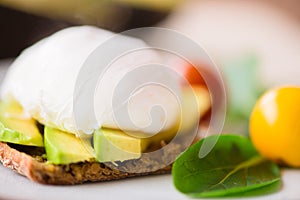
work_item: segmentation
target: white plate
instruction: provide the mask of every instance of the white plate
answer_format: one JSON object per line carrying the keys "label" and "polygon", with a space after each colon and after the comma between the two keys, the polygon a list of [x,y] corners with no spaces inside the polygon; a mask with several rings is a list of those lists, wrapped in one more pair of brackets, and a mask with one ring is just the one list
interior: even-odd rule
{"label": "white plate", "polygon": [[[70,199],[74,200],[79,199],[102,199],[106,200],[113,199],[124,199],[122,200],[131,199],[170,199],[174,200],[179,199],[190,199],[177,191],[176,190],[173,185],[171,175],[165,175],[149,176],[125,179],[124,180],[96,183],[89,183],[81,185],[71,186],[50,186],[38,184],[33,182],[0,165],[0,199],[28,199],[33,200],[38,199],[57,199]],[[256,199],[300,199],[300,193],[299,187],[300,183],[300,170],[286,169],[282,172],[283,186],[279,192],[269,195],[257,197],[253,197]],[[0,62],[0,82],[10,62],[9,60]]]}
{"label": "white plate", "polygon": [[[102,199],[106,200],[113,199],[121,199],[125,200],[140,199],[170,199],[174,200],[179,199],[190,199],[177,191],[176,190],[173,185],[171,175],[161,175],[140,177],[108,182],[93,183],[71,186],[51,186],[38,184],[27,179],[15,173],[11,170],[6,168],[1,165],[0,168],[0,199],[23,199],[38,200],[43,199],[47,200],[60,199],[70,199],[74,200],[79,199]],[[269,195],[249,198],[246,199],[300,199],[300,193],[299,189],[300,181],[300,171],[298,170],[287,169],[282,172],[283,186],[279,192]]]}

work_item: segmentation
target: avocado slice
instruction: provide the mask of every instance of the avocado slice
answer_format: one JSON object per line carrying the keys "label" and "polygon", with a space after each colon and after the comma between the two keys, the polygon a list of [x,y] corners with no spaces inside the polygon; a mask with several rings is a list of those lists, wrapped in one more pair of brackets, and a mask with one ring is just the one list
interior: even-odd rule
{"label": "avocado slice", "polygon": [[73,134],[65,132],[55,129],[49,127],[45,127],[44,134],[44,140],[46,153],[48,162],[55,164],[67,164],[80,162],[92,160],[94,158],[93,154],[93,150],[91,144],[86,140],[77,137]]}
{"label": "avocado slice", "polygon": [[201,117],[209,110],[211,105],[210,100],[210,95],[207,89],[200,85],[195,85],[191,86],[185,86],[182,88],[181,111],[181,115],[178,120],[176,125],[168,130],[159,133],[147,139],[151,144],[159,144],[163,140],[167,142],[171,141],[179,131],[183,134],[187,133],[197,126]]}
{"label": "avocado slice", "polygon": [[146,139],[140,138],[136,138],[125,133],[120,130],[102,128],[94,132],[94,137],[93,139],[94,143],[94,147],[96,158],[100,162],[108,162],[121,161],[135,159],[140,158],[141,154],[147,147],[150,142]]}
{"label": "avocado slice", "polygon": [[24,145],[33,146],[43,147],[43,138],[38,128],[35,120],[22,117],[24,114],[22,107],[14,99],[9,101],[1,101],[0,104],[0,141]]}

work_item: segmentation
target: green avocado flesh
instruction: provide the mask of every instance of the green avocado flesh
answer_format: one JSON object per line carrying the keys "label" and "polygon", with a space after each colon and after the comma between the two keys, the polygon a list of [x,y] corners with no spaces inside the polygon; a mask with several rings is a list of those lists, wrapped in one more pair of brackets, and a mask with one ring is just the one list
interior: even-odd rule
{"label": "green avocado flesh", "polygon": [[120,130],[108,129],[103,128],[94,132],[94,147],[96,158],[99,162],[105,162],[122,161],[127,160],[136,159],[140,157],[142,152],[146,149],[149,143],[148,139],[136,138],[128,135]]}
{"label": "green avocado flesh", "polygon": [[47,159],[49,163],[58,164],[67,164],[80,162],[92,160],[94,157],[92,152],[93,152],[92,146],[89,142],[77,137],[73,134],[67,133],[54,128],[45,127],[44,136],[44,140]]}
{"label": "green avocado flesh", "polygon": [[31,119],[25,119],[22,108],[17,102],[13,101],[6,102],[2,101],[0,104],[0,141],[5,142],[24,145],[41,147],[45,145],[43,145],[43,138],[38,128],[35,120]]}
{"label": "green avocado flesh", "polygon": [[112,162],[136,159],[140,158],[142,153],[150,146],[160,144],[161,140],[167,141],[173,137],[176,129],[163,132],[152,137],[146,138],[136,138],[120,130],[103,128],[95,131],[93,137],[93,148],[90,142],[77,137],[73,134],[45,126],[43,137],[38,128],[35,120],[31,118],[24,118],[23,108],[14,100],[8,101],[0,101],[0,141],[5,142],[23,145],[43,147],[44,145],[48,162],[54,164],[66,164],[97,160],[99,162]]}

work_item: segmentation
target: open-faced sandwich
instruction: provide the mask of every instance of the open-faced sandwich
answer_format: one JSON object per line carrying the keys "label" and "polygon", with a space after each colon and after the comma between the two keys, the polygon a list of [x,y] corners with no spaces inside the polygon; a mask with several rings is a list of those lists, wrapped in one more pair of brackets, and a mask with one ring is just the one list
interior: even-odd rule
{"label": "open-faced sandwich", "polygon": [[[144,65],[150,62],[156,62],[159,53],[150,50],[134,52],[121,58],[112,64],[95,91],[95,116],[91,116],[81,108],[82,116],[79,124],[74,118],[74,92],[77,79],[81,69],[92,52],[106,40],[114,35],[114,33],[87,26],[70,28],[60,31],[28,48],[14,61],[8,72],[1,88],[0,117],[0,160],[4,166],[8,167],[36,182],[47,184],[76,184],[91,181],[103,181],[150,174],[159,174],[171,172],[171,165],[177,155],[183,151],[189,144],[177,142],[170,142],[177,132],[179,125],[186,132],[197,120],[198,116],[202,116],[210,109],[210,97],[206,87],[192,86],[193,90],[188,90],[175,78],[163,71],[159,74],[152,73],[136,75],[124,82],[123,86],[129,85],[145,76],[153,76],[157,80],[162,79],[171,83],[180,89],[180,109],[177,101],[172,98],[169,93],[155,85],[143,88],[130,96],[127,110],[133,123],[117,123],[113,115],[114,109],[111,100],[114,96],[113,92],[122,78],[136,66]],[[153,115],[156,126],[144,128],[149,122],[149,109],[154,105],[158,105],[164,108],[165,116]],[[139,43],[146,46],[141,40],[123,35],[122,40],[118,41],[120,46],[135,43]],[[189,106],[191,100],[194,96],[199,100],[197,108]],[[181,116],[183,112],[188,113],[189,118],[183,121]],[[158,134],[153,134],[157,127],[161,127]],[[150,154],[160,149],[159,153]]]}

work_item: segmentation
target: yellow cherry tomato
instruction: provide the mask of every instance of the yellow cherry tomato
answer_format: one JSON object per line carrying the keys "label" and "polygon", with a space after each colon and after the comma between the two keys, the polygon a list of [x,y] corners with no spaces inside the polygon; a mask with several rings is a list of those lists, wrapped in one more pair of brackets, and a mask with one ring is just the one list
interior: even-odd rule
{"label": "yellow cherry tomato", "polygon": [[250,122],[249,126],[251,139],[254,145],[261,154],[267,158],[279,163],[283,163],[293,167],[300,167],[300,87],[281,87],[272,89],[267,92],[259,99],[254,108],[250,118]]}

